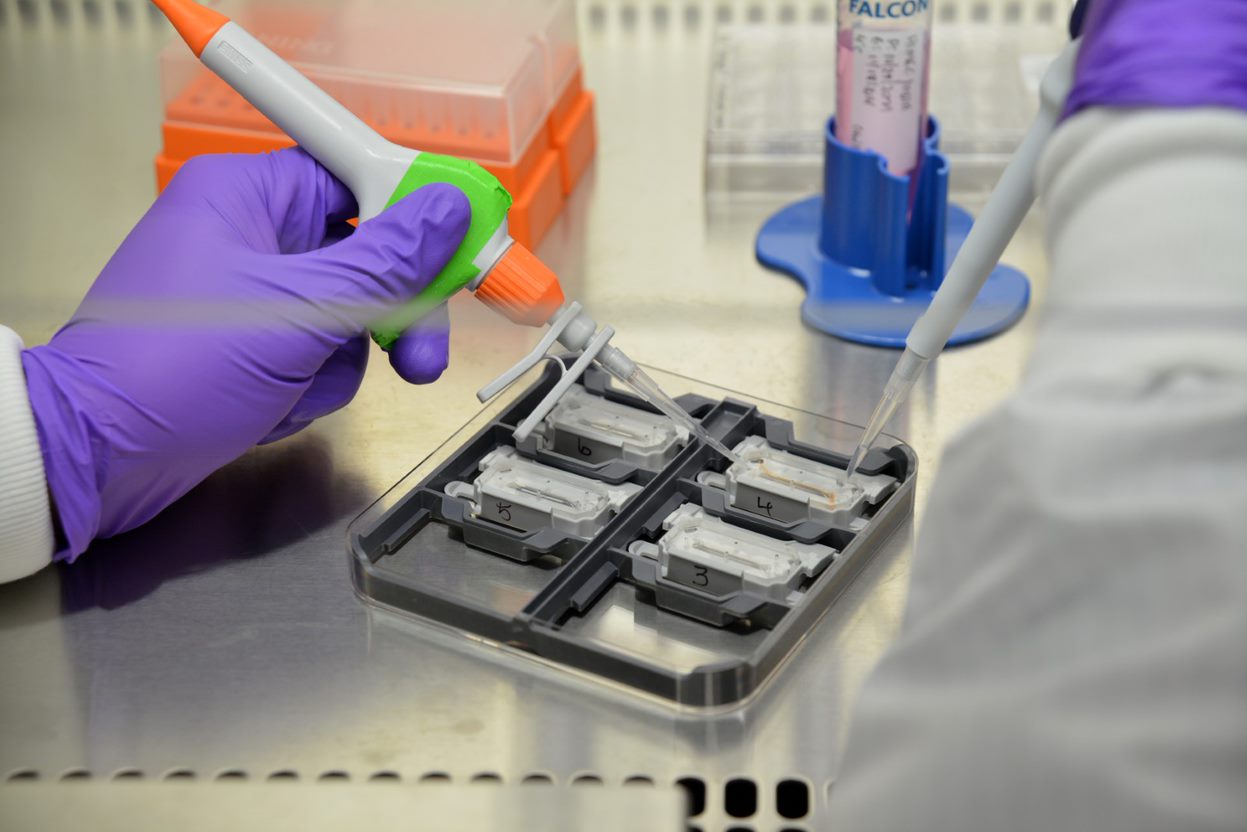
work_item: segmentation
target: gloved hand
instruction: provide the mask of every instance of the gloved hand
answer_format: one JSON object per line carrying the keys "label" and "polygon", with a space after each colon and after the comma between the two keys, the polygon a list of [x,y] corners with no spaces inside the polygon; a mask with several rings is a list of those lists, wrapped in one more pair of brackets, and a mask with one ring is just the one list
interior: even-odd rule
{"label": "gloved hand", "polygon": [[[67,325],[47,345],[24,351],[23,362],[50,490],[66,543],[56,558],[75,558],[94,538],[114,535],[144,523],[211,473],[257,444],[276,440],[347,404],[361,383],[369,348],[364,326],[413,296],[437,275],[463,239],[471,216],[467,198],[453,186],[430,184],[351,232],[344,222],[358,211],[351,193],[301,149],[263,155],[206,156],[189,161],[114,254]],[[407,379],[432,380],[446,367],[447,326],[443,311],[402,336],[391,358]]]}
{"label": "gloved hand", "polygon": [[1075,17],[1084,32],[1073,86],[1063,111],[1066,117],[1088,107],[1229,107],[1247,111],[1247,3],[1242,0],[1090,0],[1090,8]]}

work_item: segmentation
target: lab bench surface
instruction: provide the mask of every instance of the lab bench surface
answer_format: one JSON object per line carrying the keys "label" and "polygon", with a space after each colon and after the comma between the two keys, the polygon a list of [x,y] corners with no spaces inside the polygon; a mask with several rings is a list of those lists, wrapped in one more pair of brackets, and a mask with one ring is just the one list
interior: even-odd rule
{"label": "lab bench surface", "polygon": [[[346,551],[346,524],[477,412],[474,391],[536,342],[537,332],[508,324],[468,296],[452,302],[452,365],[441,381],[423,388],[403,384],[377,353],[356,402],[292,438],[250,452],[209,479],[147,526],[95,546],[79,560],[0,589],[0,780],[14,774],[52,779],[77,771],[104,780],[125,771],[145,778],[294,775],[310,781],[332,772],[360,781],[384,771],[412,780],[438,773],[460,783],[487,774],[513,784],[537,773],[559,783],[700,780],[708,790],[699,825],[714,829],[742,804],[755,820],[779,817],[794,792],[775,788],[787,779],[806,784],[809,825],[825,805],[854,694],[900,625],[915,527],[907,522],[760,697],[741,708],[709,715],[677,711],[365,606],[352,593]],[[743,392],[860,424],[867,418],[898,353],[836,341],[801,325],[799,285],[754,261],[754,232],[777,203],[706,204],[702,180],[711,14],[657,13],[660,4],[582,6],[580,22],[586,85],[597,93],[599,154],[538,253],[559,271],[568,294],[618,330],[617,342],[639,361]],[[0,2],[0,146],[22,150],[0,154],[0,245],[8,264],[0,285],[0,319],[34,345],[50,339],[154,195],[153,157],[159,142],[160,105],[155,54],[171,32],[139,2]],[[1004,336],[942,355],[891,428],[919,454],[918,514],[949,438],[1001,399],[1016,382],[1033,338],[1035,310]],[[1045,275],[1039,219],[1032,214],[1004,258],[1033,277],[1036,301],[1042,302]],[[752,805],[746,780],[758,784]]]}

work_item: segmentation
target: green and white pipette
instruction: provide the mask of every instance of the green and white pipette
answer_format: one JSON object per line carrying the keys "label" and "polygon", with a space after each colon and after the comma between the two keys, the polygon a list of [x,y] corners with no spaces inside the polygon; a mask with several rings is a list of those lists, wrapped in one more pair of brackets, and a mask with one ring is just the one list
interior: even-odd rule
{"label": "green and white pipette", "polygon": [[[464,239],[443,270],[410,304],[372,327],[374,340],[387,350],[408,326],[464,288],[514,322],[533,326],[552,325],[543,342],[549,349],[555,341],[581,356],[576,365],[582,370],[593,360],[711,448],[733,460],[735,456],[709,433],[618,348],[608,343],[615,330],[601,327],[578,307],[571,316],[556,275],[508,232],[507,217],[512,197],[493,175],[472,161],[405,148],[384,138],[231,19],[192,0],[153,0],[201,61],[292,138],[353,192],[363,222],[417,189],[434,182],[455,184],[471,203],[471,220]],[[558,386],[535,407],[532,418],[540,419],[554,406],[561,391]],[[496,382],[477,394],[501,390]],[[521,371],[531,364],[528,356],[515,369]],[[509,372],[504,378],[517,378],[519,373]]]}

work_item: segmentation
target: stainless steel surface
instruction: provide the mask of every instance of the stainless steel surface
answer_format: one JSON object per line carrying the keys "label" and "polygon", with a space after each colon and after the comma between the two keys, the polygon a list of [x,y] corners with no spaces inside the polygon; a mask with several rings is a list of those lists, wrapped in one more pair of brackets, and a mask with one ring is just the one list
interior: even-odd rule
{"label": "stainless steel surface", "polygon": [[[760,817],[775,816],[775,781],[794,774],[813,785],[815,809],[824,803],[855,690],[900,625],[913,530],[905,526],[759,699],[740,710],[705,717],[681,713],[481,649],[475,644],[364,606],[351,592],[345,552],[345,525],[477,411],[473,392],[535,342],[537,332],[510,325],[468,297],[454,302],[453,367],[432,387],[409,387],[375,359],[356,403],[291,439],[252,452],[214,476],[145,528],[96,546],[72,567],[52,569],[0,590],[0,773],[30,770],[52,778],[83,768],[102,778],[130,768],[154,778],[184,768],[206,779],[236,769],[258,779],[288,769],[307,779],[335,770],[359,780],[384,769],[411,779],[436,770],[460,780],[491,771],[510,783],[538,770],[563,783],[589,771],[612,785],[639,773],[663,783],[694,774],[712,783],[704,828],[723,822],[723,782],[737,774],[758,779]],[[618,344],[638,361],[861,424],[867,417],[897,355],[820,336],[799,324],[799,285],[755,264],[753,234],[770,207],[749,203],[707,216],[702,191],[703,121],[712,9],[644,3],[586,5],[580,14],[586,85],[597,92],[598,159],[540,251],[593,316],[618,328]],[[0,0],[0,183],[0,249],[8,256],[0,288],[0,318],[33,345],[49,338],[152,198],[160,118],[155,53],[169,33],[139,2]],[[1004,336],[941,356],[890,429],[920,454],[919,513],[948,440],[1011,389],[1031,343],[1034,311]],[[1004,258],[1030,273],[1042,300],[1044,275],[1038,222],[1031,216]],[[610,621],[590,622],[609,638]]]}
{"label": "stainless steel surface", "polygon": [[548,785],[442,784],[407,787],[391,782],[338,783],[325,787],[293,783],[272,787],[236,782],[198,783],[68,783],[28,783],[6,789],[0,811],[0,825],[9,832],[41,832],[79,827],[87,817],[94,832],[166,832],[212,832],[223,829],[262,832],[327,832],[345,829],[416,832],[492,832],[499,829],[577,832],[586,828],[582,822],[590,817],[597,832],[677,832],[684,829],[682,796],[674,785],[663,788],[608,787],[582,788]]}

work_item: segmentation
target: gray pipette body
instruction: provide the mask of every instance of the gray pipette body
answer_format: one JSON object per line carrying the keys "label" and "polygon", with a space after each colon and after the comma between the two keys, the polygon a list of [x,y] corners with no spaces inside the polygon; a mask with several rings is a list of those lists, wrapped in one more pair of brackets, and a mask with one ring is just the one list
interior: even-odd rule
{"label": "gray pipette body", "polygon": [[916,321],[907,338],[905,350],[897,364],[850,460],[847,472],[851,476],[886,424],[905,400],[930,360],[942,350],[958,324],[971,306],[1035,199],[1034,178],[1040,155],[1055,127],[1071,85],[1080,41],[1074,40],[1058,55],[1043,77],[1040,88],[1040,109],[1025,138],[1006,167],[979,217],[975,222],[927,310]]}

